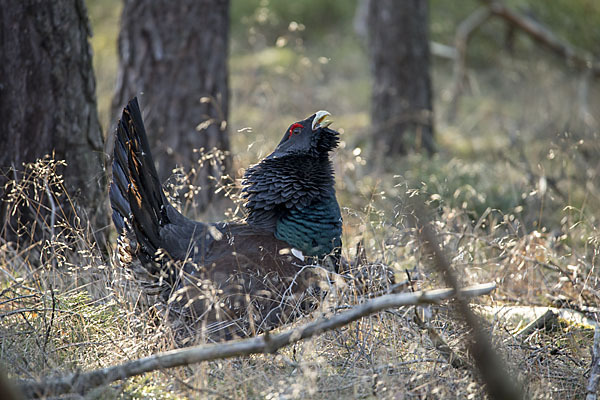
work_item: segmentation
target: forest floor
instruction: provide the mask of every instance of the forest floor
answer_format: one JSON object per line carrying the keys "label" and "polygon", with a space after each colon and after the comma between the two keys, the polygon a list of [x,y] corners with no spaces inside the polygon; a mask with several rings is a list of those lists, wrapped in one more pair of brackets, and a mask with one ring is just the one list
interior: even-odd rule
{"label": "forest floor", "polygon": [[[541,50],[529,47],[528,56],[518,59],[507,53],[491,65],[477,59],[469,73],[469,88],[453,115],[449,98],[453,65],[447,60],[434,59],[433,73],[438,152],[434,156],[413,155],[379,164],[371,151],[369,123],[369,77],[367,60],[358,40],[322,42],[317,52],[290,32],[283,46],[232,51],[230,67],[232,99],[230,125],[235,175],[271,151],[288,124],[321,108],[330,111],[343,140],[334,158],[338,197],[344,217],[343,255],[354,260],[359,242],[364,244],[369,261],[390,267],[397,282],[410,279],[405,291],[443,287],[409,221],[408,197],[421,196],[431,211],[446,254],[463,285],[495,281],[497,290],[471,302],[500,355],[529,398],[584,399],[600,302],[600,283],[596,266],[600,235],[597,230],[600,207],[598,123],[586,110],[600,109],[600,92],[597,87],[582,95],[582,80]],[[448,303],[425,307],[409,307],[377,313],[339,329],[286,347],[275,354],[246,356],[150,373],[92,390],[84,398],[163,399],[188,398],[243,399],[419,398],[485,398],[485,390],[474,372],[455,368],[446,360],[419,319],[423,319],[462,359],[471,360],[467,347],[469,333]],[[135,303],[123,284],[124,273],[116,263],[103,257],[87,226],[63,226],[45,233],[36,252],[3,242],[0,248],[0,362],[12,378],[25,379],[100,368],[175,348],[174,333],[167,322]],[[105,56],[96,61],[100,115],[108,127],[110,94],[116,71],[116,57]],[[340,289],[329,294],[319,310],[294,324],[301,324],[363,301]],[[519,333],[526,325],[550,309],[559,316],[556,323],[525,335]],[[23,185],[38,185],[53,168],[40,164]],[[105,34],[92,40],[97,52],[114,50]],[[109,244],[110,253],[114,248],[114,231]],[[228,215],[236,214],[233,201]]]}

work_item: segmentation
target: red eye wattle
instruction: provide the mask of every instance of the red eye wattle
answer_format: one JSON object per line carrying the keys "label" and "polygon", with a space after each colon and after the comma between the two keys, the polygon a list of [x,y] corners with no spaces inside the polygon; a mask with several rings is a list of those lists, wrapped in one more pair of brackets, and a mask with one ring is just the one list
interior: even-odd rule
{"label": "red eye wattle", "polygon": [[295,123],[290,127],[289,132],[289,137],[291,137],[293,133],[300,133],[300,130],[296,131],[298,127],[299,128],[302,129],[303,127],[304,126],[299,123]]}

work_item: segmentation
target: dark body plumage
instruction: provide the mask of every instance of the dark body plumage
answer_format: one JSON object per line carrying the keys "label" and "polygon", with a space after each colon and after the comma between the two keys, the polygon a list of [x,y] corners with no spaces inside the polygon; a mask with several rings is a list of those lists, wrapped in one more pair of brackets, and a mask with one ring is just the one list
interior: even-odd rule
{"label": "dark body plumage", "polygon": [[249,335],[275,327],[311,310],[323,292],[320,287],[325,283],[320,269],[308,264],[331,259],[337,265],[341,235],[341,214],[335,195],[333,172],[328,153],[337,146],[338,133],[321,124],[321,112],[291,126],[274,152],[259,163],[248,169],[243,181],[248,221],[211,224],[193,221],[185,217],[169,204],[157,177],[137,100],[133,99],[124,110],[116,134],[113,165],[113,180],[109,191],[114,223],[120,235],[119,253],[138,279],[142,279],[168,302],[171,314],[179,315],[190,333],[216,340]]}

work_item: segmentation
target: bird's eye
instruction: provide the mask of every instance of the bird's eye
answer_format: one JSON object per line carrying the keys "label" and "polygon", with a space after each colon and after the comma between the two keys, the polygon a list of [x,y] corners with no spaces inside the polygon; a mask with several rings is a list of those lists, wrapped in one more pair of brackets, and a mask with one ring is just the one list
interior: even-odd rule
{"label": "bird's eye", "polygon": [[293,136],[291,135],[294,134],[300,134],[303,128],[303,126],[302,125],[298,123],[295,123],[290,127],[289,132],[289,137]]}

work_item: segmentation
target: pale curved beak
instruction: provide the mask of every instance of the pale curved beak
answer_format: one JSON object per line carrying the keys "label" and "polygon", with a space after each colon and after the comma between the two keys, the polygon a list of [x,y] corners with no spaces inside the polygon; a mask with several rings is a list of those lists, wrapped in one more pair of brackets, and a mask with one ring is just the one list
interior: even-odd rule
{"label": "pale curved beak", "polygon": [[331,116],[330,112],[323,110],[319,110],[321,111],[316,112],[315,117],[313,120],[312,125],[312,130],[314,131],[320,128],[325,128],[329,126],[333,121],[326,118]]}

